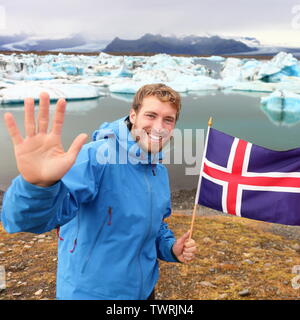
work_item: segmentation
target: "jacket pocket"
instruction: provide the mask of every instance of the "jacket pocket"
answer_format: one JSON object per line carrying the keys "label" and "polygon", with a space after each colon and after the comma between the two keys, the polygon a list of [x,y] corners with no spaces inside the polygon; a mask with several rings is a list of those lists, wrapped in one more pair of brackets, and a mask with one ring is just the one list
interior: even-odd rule
{"label": "jacket pocket", "polygon": [[112,223],[112,207],[108,207],[107,214],[107,215],[103,222],[102,223],[100,228],[97,233],[92,245],[84,262],[82,268],[81,273],[84,273],[89,263],[94,250],[102,232],[104,228],[104,227],[106,223],[109,227]]}

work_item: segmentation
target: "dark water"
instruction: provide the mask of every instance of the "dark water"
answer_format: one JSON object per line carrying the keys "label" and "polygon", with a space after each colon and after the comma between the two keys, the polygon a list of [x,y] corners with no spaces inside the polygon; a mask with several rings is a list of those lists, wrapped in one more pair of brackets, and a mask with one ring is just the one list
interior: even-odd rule
{"label": "dark water", "polygon": [[[213,94],[209,92],[205,94],[183,96],[183,106],[181,115],[176,127],[180,129],[193,129],[193,134],[198,129],[206,129],[209,116],[213,117],[213,127],[220,130],[259,145],[277,150],[284,150],[300,146],[300,123],[287,125],[277,120],[272,120],[272,116],[266,114],[260,106],[260,97],[266,94],[247,94],[217,93]],[[63,144],[67,148],[75,136],[84,131],[90,135],[105,121],[112,121],[128,114],[130,103],[132,96],[126,95],[120,96],[106,97],[95,100],[68,103],[67,112],[63,134]],[[22,131],[23,131],[23,110],[21,106],[8,107],[2,106],[0,110],[0,188],[5,190],[17,173],[11,142],[4,126],[3,117],[4,112],[8,109],[12,111]],[[186,168],[195,165],[178,164],[168,165],[172,190],[185,189],[194,189],[197,185],[198,176],[186,175]],[[193,150],[188,150],[194,155],[201,155],[203,138],[197,141],[193,135]],[[171,149],[171,153],[177,150],[175,145],[175,150]],[[50,111],[53,113],[54,105]],[[196,148],[196,144],[201,146]]]}

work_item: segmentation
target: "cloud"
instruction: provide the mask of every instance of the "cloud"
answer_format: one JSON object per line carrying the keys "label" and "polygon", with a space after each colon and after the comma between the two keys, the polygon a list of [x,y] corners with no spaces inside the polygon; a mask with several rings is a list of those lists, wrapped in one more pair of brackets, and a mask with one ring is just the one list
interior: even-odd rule
{"label": "cloud", "polygon": [[70,34],[81,33],[100,39],[111,39],[117,36],[128,39],[134,39],[146,33],[154,33],[184,35],[193,34],[200,35],[205,33],[214,34],[239,34],[246,36],[251,33],[274,30],[280,30],[287,33],[292,30],[291,25],[292,17],[292,7],[296,4],[294,0],[228,0],[224,1],[214,0],[189,0],[185,1],[173,0],[158,1],[123,0],[53,0],[49,2],[33,0],[1,0],[0,4],[6,9],[6,29],[0,32],[13,33],[23,32],[35,34],[59,36],[65,36]]}

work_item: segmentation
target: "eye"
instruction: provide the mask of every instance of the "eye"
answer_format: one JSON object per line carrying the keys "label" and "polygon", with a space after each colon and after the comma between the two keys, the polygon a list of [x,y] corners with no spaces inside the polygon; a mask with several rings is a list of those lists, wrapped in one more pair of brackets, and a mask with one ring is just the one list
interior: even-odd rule
{"label": "eye", "polygon": [[154,119],[156,117],[152,114],[147,114],[146,116],[151,119]]}
{"label": "eye", "polygon": [[165,119],[165,122],[169,124],[173,124],[174,123],[174,119],[172,118],[169,118]]}

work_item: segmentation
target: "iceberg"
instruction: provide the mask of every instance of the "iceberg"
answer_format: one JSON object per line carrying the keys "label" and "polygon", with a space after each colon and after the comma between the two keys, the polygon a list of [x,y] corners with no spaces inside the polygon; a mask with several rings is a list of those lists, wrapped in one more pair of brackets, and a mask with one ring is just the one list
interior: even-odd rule
{"label": "iceberg", "polygon": [[126,65],[125,61],[118,69],[111,72],[111,75],[115,77],[126,77],[131,78],[133,76],[132,72],[129,71],[127,66]]}
{"label": "iceberg", "polygon": [[261,103],[262,109],[270,118],[274,123],[279,124],[284,124],[289,125],[297,123],[300,119],[300,95],[287,91],[276,90],[270,95],[266,97],[261,97]]}
{"label": "iceberg", "polygon": [[221,56],[213,56],[215,55],[208,57],[202,57],[200,58],[208,60],[210,61],[221,62],[225,60],[225,58]]}
{"label": "iceberg", "polygon": [[238,82],[232,85],[231,90],[236,91],[240,91],[259,92],[274,92],[272,91],[276,90],[276,85],[272,83],[267,83],[260,81],[250,81],[246,82]]}
{"label": "iceberg", "polygon": [[241,79],[241,71],[240,71],[242,63],[240,59],[236,58],[228,58],[222,63],[223,67],[220,73],[222,79],[226,79],[228,81],[240,81]]}
{"label": "iceberg", "polygon": [[251,81],[255,79],[256,79],[256,75],[259,71],[262,64],[262,62],[254,59],[245,59],[231,58],[227,58],[223,63],[223,68],[221,72],[221,77],[224,79],[232,81]]}
{"label": "iceberg", "polygon": [[109,86],[109,91],[113,93],[120,93],[131,94],[135,94],[138,90],[144,83],[136,82],[130,79],[124,79],[124,80],[113,83]]}
{"label": "iceberg", "polygon": [[266,82],[280,82],[283,76],[289,76],[300,77],[300,68],[299,61],[290,53],[280,52],[269,61],[263,64],[262,65],[257,75],[257,79],[260,79]]}
{"label": "iceberg", "polygon": [[49,72],[37,72],[32,74],[24,75],[23,80],[37,81],[44,80],[51,80],[55,78],[55,76]]}
{"label": "iceberg", "polygon": [[26,83],[7,87],[0,90],[0,104],[16,104],[23,103],[25,98],[30,97],[37,101],[39,100],[39,96],[42,91],[46,92],[49,94],[51,101],[55,101],[60,98],[64,98],[69,101],[76,100],[94,99],[106,95],[95,87],[89,85],[79,84],[55,84],[49,83],[48,85],[44,84]]}
{"label": "iceberg", "polygon": [[[51,54],[47,55],[23,54],[0,55],[0,79],[2,86],[0,90],[1,103],[18,103],[23,100],[25,96],[32,96],[38,99],[38,91],[47,88],[54,99],[63,96],[69,99],[90,99],[98,96],[97,89],[106,88],[113,94],[134,94],[143,85],[149,83],[165,83],[181,93],[193,94],[195,92],[205,92],[221,90],[230,90],[234,92],[266,92],[271,93],[277,90],[285,90],[300,94],[300,69],[298,60],[291,55],[281,52],[269,61],[265,61],[253,59],[225,58],[219,56],[201,57],[177,57],[164,54],[158,54],[151,56],[122,56],[110,55],[103,52],[95,56],[81,55]],[[9,85],[15,86],[15,92]]]}
{"label": "iceberg", "polygon": [[167,74],[166,70],[148,70],[140,69],[136,71],[135,72],[132,78],[134,81],[141,82],[154,83],[170,81],[171,76]]}

